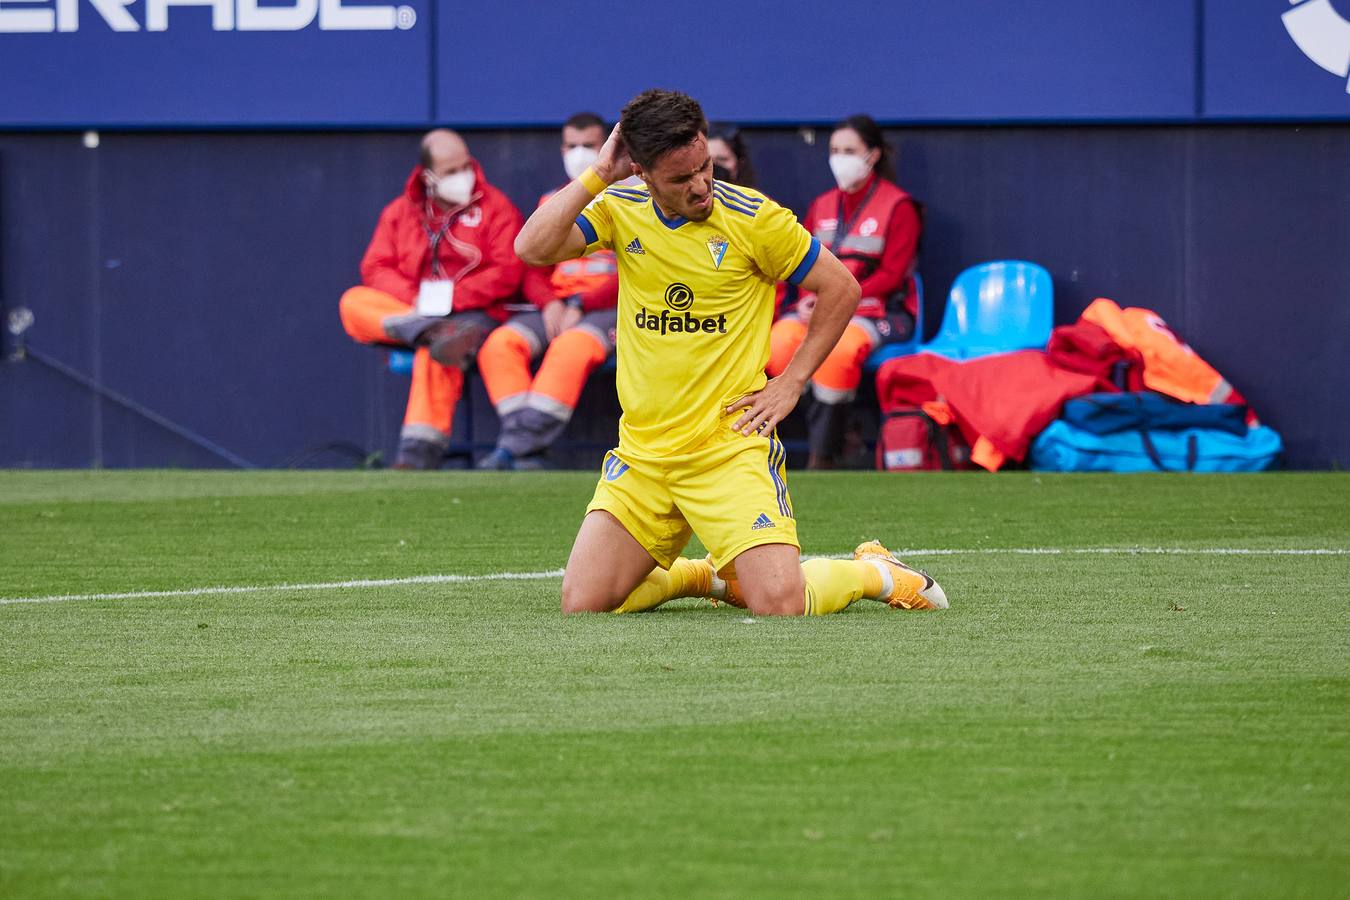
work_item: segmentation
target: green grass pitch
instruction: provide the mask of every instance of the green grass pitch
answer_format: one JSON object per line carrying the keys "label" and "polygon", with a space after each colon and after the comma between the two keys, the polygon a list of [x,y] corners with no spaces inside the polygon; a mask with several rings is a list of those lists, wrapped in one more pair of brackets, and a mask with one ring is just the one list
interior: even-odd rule
{"label": "green grass pitch", "polygon": [[[899,613],[869,602],[827,619],[770,621],[685,600],[641,616],[560,617],[557,576],[331,587],[347,581],[559,570],[596,477],[588,474],[370,473],[0,472],[0,897],[424,896],[428,897],[1347,896],[1350,890],[1350,482],[1348,475],[1132,476],[793,474],[790,482],[807,554],[842,554],[867,537],[923,552],[908,557],[940,579],[953,603],[946,613]],[[187,589],[230,586],[261,589],[188,594]],[[1152,552],[1064,552],[1145,547]]]}

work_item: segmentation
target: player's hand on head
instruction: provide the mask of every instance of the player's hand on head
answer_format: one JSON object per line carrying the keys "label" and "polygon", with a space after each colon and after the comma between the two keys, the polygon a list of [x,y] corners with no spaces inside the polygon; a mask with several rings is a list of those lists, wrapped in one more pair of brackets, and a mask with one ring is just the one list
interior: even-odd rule
{"label": "player's hand on head", "polygon": [[784,374],[769,380],[763,389],[758,392],[746,395],[727,407],[727,412],[732,413],[739,409],[745,410],[732,427],[743,435],[759,434],[767,436],[796,406],[801,396],[803,385]]}
{"label": "player's hand on head", "polygon": [[622,137],[620,124],[616,124],[600,150],[594,165],[596,172],[602,179],[611,184],[629,177],[632,173],[632,161]]}

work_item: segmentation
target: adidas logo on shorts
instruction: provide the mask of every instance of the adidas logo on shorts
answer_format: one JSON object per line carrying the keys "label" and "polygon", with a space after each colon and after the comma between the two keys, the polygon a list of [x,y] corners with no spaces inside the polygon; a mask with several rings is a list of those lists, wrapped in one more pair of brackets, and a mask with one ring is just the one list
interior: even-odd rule
{"label": "adidas logo on shorts", "polygon": [[751,530],[757,530],[776,527],[776,525],[770,520],[766,514],[760,513],[751,526]]}
{"label": "adidas logo on shorts", "polygon": [[637,237],[636,237],[626,246],[626,252],[631,253],[645,255],[645,251]]}

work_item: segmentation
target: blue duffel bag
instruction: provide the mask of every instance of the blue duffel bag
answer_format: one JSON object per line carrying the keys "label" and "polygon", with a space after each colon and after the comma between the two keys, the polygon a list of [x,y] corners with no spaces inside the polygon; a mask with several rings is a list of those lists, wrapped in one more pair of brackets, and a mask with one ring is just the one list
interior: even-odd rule
{"label": "blue duffel bag", "polygon": [[1095,393],[1073,398],[1065,402],[1059,417],[1071,425],[1100,435],[1138,429],[1175,431],[1189,428],[1218,429],[1240,437],[1247,432],[1246,417],[1249,409],[1244,405],[1187,403],[1152,391]]}
{"label": "blue duffel bag", "polygon": [[1046,428],[1032,444],[1028,457],[1029,468],[1044,471],[1152,472],[1157,471],[1232,472],[1261,471],[1274,466],[1283,447],[1279,434],[1264,425],[1249,429],[1241,422],[1246,409],[1231,406],[1186,404],[1153,394],[1089,395],[1066,402],[1062,417]]}

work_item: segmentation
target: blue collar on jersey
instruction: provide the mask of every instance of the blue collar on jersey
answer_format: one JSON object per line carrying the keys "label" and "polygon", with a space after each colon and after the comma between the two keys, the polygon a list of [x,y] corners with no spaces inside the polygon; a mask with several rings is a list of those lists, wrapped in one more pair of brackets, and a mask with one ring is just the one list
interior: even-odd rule
{"label": "blue collar on jersey", "polygon": [[667,228],[672,230],[677,229],[688,222],[689,220],[682,216],[678,216],[669,219],[665,217],[654,197],[652,199],[652,206],[655,213],[658,218]]}

